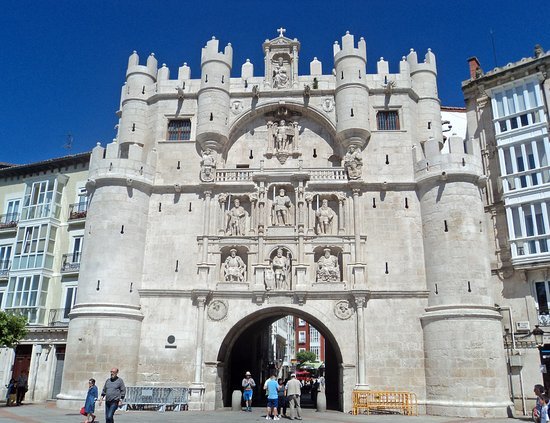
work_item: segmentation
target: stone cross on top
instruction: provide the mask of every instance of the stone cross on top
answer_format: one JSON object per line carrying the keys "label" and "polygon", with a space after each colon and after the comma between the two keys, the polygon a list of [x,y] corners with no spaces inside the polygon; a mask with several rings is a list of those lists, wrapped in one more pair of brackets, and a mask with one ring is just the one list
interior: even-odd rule
{"label": "stone cross on top", "polygon": [[286,31],[286,29],[282,27],[281,27],[278,29],[277,30],[279,33],[279,37],[283,37],[283,35]]}

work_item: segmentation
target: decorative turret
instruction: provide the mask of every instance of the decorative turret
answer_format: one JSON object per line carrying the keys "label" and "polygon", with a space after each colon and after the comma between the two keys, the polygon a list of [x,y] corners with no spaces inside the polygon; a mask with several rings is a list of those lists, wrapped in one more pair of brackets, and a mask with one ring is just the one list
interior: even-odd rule
{"label": "decorative turret", "polygon": [[[421,318],[424,332],[426,371],[427,413],[431,414],[472,417],[505,415],[508,402],[505,361],[503,349],[494,347],[501,343],[501,316],[494,306],[490,284],[490,267],[483,205],[480,189],[484,187],[485,179],[482,173],[482,164],[478,146],[474,140],[470,141],[465,150],[463,139],[454,135],[449,139],[450,153],[441,155],[438,141],[431,137],[424,145],[425,158],[416,162],[415,174],[422,218],[426,276],[429,295],[426,311]],[[483,401],[487,392],[492,392],[492,402]],[[468,379],[468,389],[460,389]]]}
{"label": "decorative turret", "polygon": [[126,82],[122,90],[121,99],[121,111],[118,129],[118,144],[120,148],[120,157],[127,157],[129,144],[137,144],[143,146],[148,150],[152,149],[153,141],[153,136],[147,124],[147,99],[153,91],[152,86],[157,82],[157,61],[153,53],[148,57],[146,65],[139,65],[139,57],[135,50],[129,58],[128,67],[126,74]]}
{"label": "decorative turret", "polygon": [[219,52],[219,41],[213,37],[202,50],[201,65],[202,74],[200,89],[198,93],[197,134],[197,140],[204,151],[207,147],[220,153],[228,141],[229,129],[228,123],[230,106],[230,74],[232,66],[233,51],[230,43],[226,46],[223,53]]}
{"label": "decorative turret", "polygon": [[334,57],[336,76],[335,100],[336,108],[336,125],[338,141],[346,148],[351,144],[363,148],[370,137],[368,90],[366,80],[366,67],[367,61],[365,40],[361,38],[356,49],[354,45],[354,36],[347,32],[342,38],[342,47],[335,41],[334,48]]}
{"label": "decorative turret", "polygon": [[419,97],[418,102],[419,107],[417,136],[420,142],[422,143],[431,138],[435,139],[443,146],[440,103],[438,96],[437,85],[437,72],[435,55],[429,49],[425,56],[424,63],[418,63],[417,53],[412,48],[406,59],[409,65],[412,87]]}

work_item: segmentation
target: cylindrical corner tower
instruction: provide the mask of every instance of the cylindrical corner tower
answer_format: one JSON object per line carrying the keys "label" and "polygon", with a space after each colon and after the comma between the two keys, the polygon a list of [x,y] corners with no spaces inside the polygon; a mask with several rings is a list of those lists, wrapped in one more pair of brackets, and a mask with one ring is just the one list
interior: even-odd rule
{"label": "cylindrical corner tower", "polygon": [[118,146],[114,143],[107,147],[107,152],[100,145],[93,150],[90,166],[90,178],[87,186],[89,201],[85,230],[85,246],[83,250],[76,303],[71,312],[61,394],[57,395],[60,401],[79,401],[83,398],[85,381],[91,377],[99,381],[107,378],[110,367],[118,367],[127,385],[135,384],[138,365],[138,357],[141,335],[141,322],[143,318],[140,308],[139,290],[142,279],[149,200],[154,172],[152,166],[139,159],[143,154],[142,147],[135,145],[130,146],[129,159],[117,158]]}
{"label": "cylindrical corner tower", "polygon": [[153,53],[147,58],[147,66],[139,65],[139,57],[135,50],[129,59],[125,85],[123,86],[121,95],[120,118],[118,132],[118,143],[120,147],[120,153],[121,157],[127,157],[127,153],[130,145],[135,144],[145,147],[145,151],[149,151],[153,146],[153,137],[149,130],[148,119],[148,110],[147,99],[151,93],[150,87],[156,82],[157,74],[157,61]]}
{"label": "cylindrical corner tower", "polygon": [[334,57],[336,76],[335,101],[337,138],[343,148],[353,145],[363,148],[370,137],[369,112],[369,94],[366,79],[366,67],[367,61],[365,40],[361,38],[356,49],[354,45],[354,36],[348,32],[342,38],[342,48],[335,42],[334,47]]}
{"label": "cylindrical corner tower", "polygon": [[494,306],[490,285],[490,272],[487,236],[484,225],[484,210],[478,182],[481,174],[481,163],[477,157],[467,154],[452,154],[442,155],[434,148],[426,150],[436,153],[417,163],[416,176],[422,216],[426,274],[429,293],[429,305],[421,319],[424,333],[426,378],[426,414],[466,417],[505,417],[510,403],[507,390],[506,366],[502,343],[501,316]]}
{"label": "cylindrical corner tower", "polygon": [[441,107],[437,87],[437,69],[435,56],[429,49],[425,56],[425,61],[419,65],[416,52],[412,49],[407,58],[408,65],[409,63],[412,88],[418,96],[417,129],[417,137],[420,142],[424,142],[431,138],[440,141],[440,149],[443,145],[441,117]]}
{"label": "cylindrical corner tower", "polygon": [[203,149],[210,148],[220,153],[227,143],[229,134],[230,88],[230,74],[232,66],[232,48],[230,43],[225,48],[224,53],[218,52],[219,42],[213,37],[202,50],[201,63],[202,76],[200,89],[198,93],[197,134],[197,140]]}

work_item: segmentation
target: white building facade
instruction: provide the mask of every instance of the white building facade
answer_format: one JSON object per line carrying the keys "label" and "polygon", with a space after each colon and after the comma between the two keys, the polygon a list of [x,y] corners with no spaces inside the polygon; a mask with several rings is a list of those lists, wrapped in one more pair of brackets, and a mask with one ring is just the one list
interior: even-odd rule
{"label": "white building facade", "polygon": [[543,384],[549,389],[550,382],[545,369],[550,366],[550,338],[537,345],[533,334],[536,324],[546,331],[550,325],[548,272],[550,268],[550,254],[548,243],[550,236],[549,202],[550,198],[550,169],[549,165],[550,143],[548,134],[550,87],[547,74],[550,67],[550,55],[537,46],[533,56],[484,73],[476,58],[469,59],[471,78],[462,84],[466,103],[469,135],[480,139],[485,173],[489,181],[484,198],[488,226],[492,228],[490,241],[492,281],[495,299],[503,315],[503,333],[507,355],[510,391],[518,410],[528,412],[534,403],[533,384]]}
{"label": "white building facade", "polygon": [[325,74],[318,59],[311,60],[308,74],[298,72],[300,41],[286,37],[282,28],[278,36],[263,43],[265,73],[258,76],[249,60],[242,65],[240,77],[232,76],[232,46],[228,44],[221,53],[218,40],[210,39],[202,50],[200,78],[192,79],[188,65],[181,66],[176,78],[151,55],[142,65],[136,52],[131,55],[122,92],[117,139],[111,144],[93,149],[87,190],[89,202],[76,303],[71,313],[63,382],[57,404],[67,407],[84,397],[83,381],[91,377],[101,380],[112,366],[119,367],[127,385],[186,386],[192,388],[192,406],[213,409],[229,405],[246,369],[261,375],[266,367],[256,357],[261,340],[254,337],[256,330],[290,314],[313,324],[325,339],[326,396],[329,408],[350,411],[352,389],[392,389],[416,393],[421,409],[429,414],[460,416],[506,416],[510,402],[506,385],[506,364],[501,335],[501,317],[490,287],[490,267],[483,204],[485,178],[476,138],[464,143],[461,137],[448,137],[448,152],[443,152],[443,129],[437,89],[435,55],[429,50],[421,62],[413,50],[399,64],[399,73],[390,73],[387,61],[379,60],[374,73],[367,73],[366,41],[347,33],[334,47],[334,69]]}

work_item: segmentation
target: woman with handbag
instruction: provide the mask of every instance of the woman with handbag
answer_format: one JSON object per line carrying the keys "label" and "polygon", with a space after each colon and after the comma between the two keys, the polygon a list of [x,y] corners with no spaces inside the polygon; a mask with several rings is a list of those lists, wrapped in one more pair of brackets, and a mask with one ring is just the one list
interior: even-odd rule
{"label": "woman with handbag", "polygon": [[80,410],[82,415],[86,416],[86,420],[84,420],[84,423],[90,423],[95,421],[96,416],[94,415],[95,407],[95,402],[98,397],[98,389],[95,383],[95,379],[91,378],[89,381],[89,385],[88,392],[86,398],[84,407]]}

